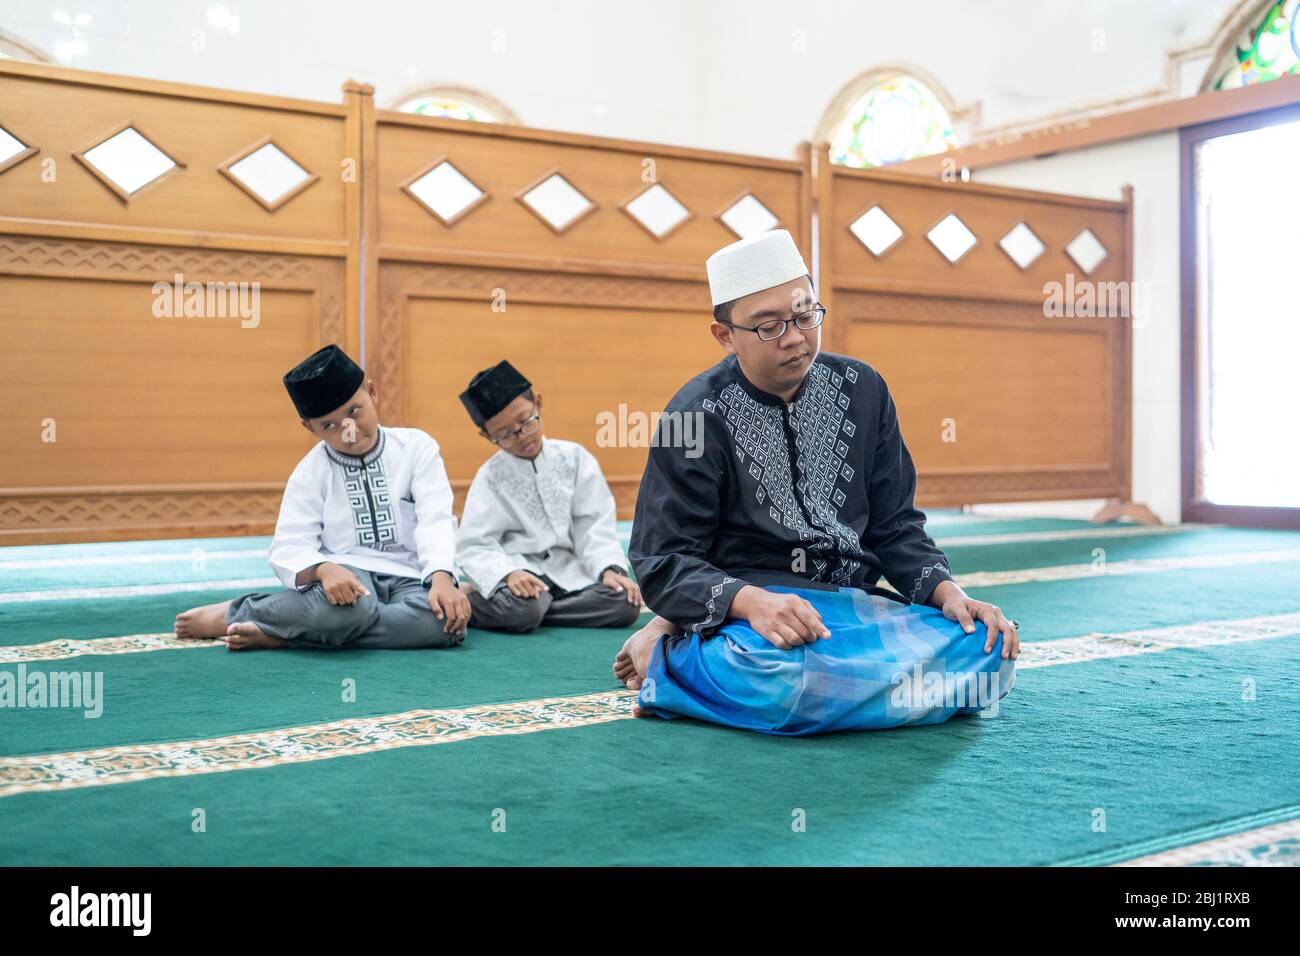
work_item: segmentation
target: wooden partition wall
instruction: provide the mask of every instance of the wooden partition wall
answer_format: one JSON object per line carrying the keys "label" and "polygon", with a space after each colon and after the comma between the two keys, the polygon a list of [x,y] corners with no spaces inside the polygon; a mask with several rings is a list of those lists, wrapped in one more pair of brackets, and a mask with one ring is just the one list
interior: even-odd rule
{"label": "wooden partition wall", "polygon": [[[0,544],[261,532],[272,528],[284,480],[312,441],[295,421],[279,376],[322,342],[359,345],[359,189],[343,175],[359,132],[361,86],[347,91],[343,105],[329,105],[0,61],[0,126],[28,147],[0,171],[0,426],[7,439],[0,485]],[[177,163],[170,171],[130,194],[97,173],[84,153],[129,126]],[[270,209],[221,169],[268,140],[316,178]],[[168,317],[155,283],[181,284],[179,313]],[[185,316],[185,283],[202,283],[204,308]],[[207,285],[245,300],[207,308]]]}
{"label": "wooden partition wall", "polygon": [[[689,378],[718,360],[719,350],[708,329],[711,310],[703,262],[714,250],[737,238],[718,215],[751,194],[807,249],[810,189],[806,164],[381,111],[377,117],[373,189],[367,264],[379,278],[367,303],[367,362],[380,387],[385,418],[428,430],[439,439],[459,501],[479,464],[496,449],[478,435],[457,397],[474,373],[506,357],[528,377],[542,396],[547,436],[581,441],[599,457],[624,517],[630,517],[647,450],[630,427],[631,444],[600,446],[597,416],[630,423],[659,410]],[[438,215],[417,198],[419,177],[447,162],[483,195],[459,216]],[[557,173],[591,204],[568,228],[556,228],[522,201],[532,188]],[[690,215],[675,228],[658,237],[623,206],[655,185],[667,191]]]}
{"label": "wooden partition wall", "polygon": [[[814,152],[821,266],[819,293],[830,309],[823,346],[867,360],[885,377],[896,399],[902,429],[918,470],[918,503],[937,507],[982,502],[1099,498],[1128,502],[1130,486],[1131,320],[1127,315],[1086,316],[1085,289],[1100,291],[1111,310],[1131,277],[1131,194],[1115,202],[828,165],[824,148]],[[948,215],[955,215],[975,238],[975,244],[951,262],[926,235]],[[873,253],[851,228],[867,214],[887,216],[900,232],[893,243]],[[1043,247],[1034,260],[1022,268],[999,243],[1022,222]],[[1065,250],[1086,228],[1103,248],[1105,257],[1087,273]],[[1048,315],[1057,297],[1064,315]]]}
{"label": "wooden partition wall", "polygon": [[[659,412],[679,385],[717,360],[703,261],[736,236],[721,215],[739,202],[758,203],[795,236],[818,275],[818,291],[830,309],[823,347],[860,357],[881,370],[897,397],[904,430],[920,472],[922,504],[1084,497],[1129,498],[1129,325],[1121,319],[1044,318],[1044,284],[1080,272],[1062,250],[1086,226],[1108,251],[1090,281],[1128,280],[1131,200],[1115,203],[829,167],[823,145],[787,161],[374,110],[370,88],[349,82],[337,106],[0,61],[0,126],[25,147],[0,166],[0,423],[9,440],[0,477],[0,544],[270,532],[286,476],[314,439],[297,426],[279,377],[322,343],[336,342],[360,357],[378,385],[384,422],[425,428],[439,440],[459,499],[492,447],[476,434],[457,398],[474,372],[506,357],[527,374],[543,397],[547,435],[580,441],[597,454],[619,502],[620,517],[630,516],[647,448],[636,439],[638,419]],[[134,192],[118,188],[95,171],[93,147],[128,127],[176,164]],[[258,317],[157,314],[161,291],[187,282],[258,288]],[[303,169],[307,180],[270,203],[238,181],[238,162],[268,143]],[[958,215],[978,240],[955,264],[941,257],[924,233],[949,212]],[[897,223],[902,237],[878,256],[866,250],[848,227],[877,205]],[[566,225],[553,222],[526,201],[555,186],[580,193],[585,208]],[[1044,253],[1022,270],[997,246],[1000,237],[1022,220],[1043,240]],[[632,216],[649,190],[680,204],[685,219],[660,233]],[[450,210],[430,201],[428,174],[453,181],[469,200]],[[601,415],[614,421],[616,443],[601,444]]]}

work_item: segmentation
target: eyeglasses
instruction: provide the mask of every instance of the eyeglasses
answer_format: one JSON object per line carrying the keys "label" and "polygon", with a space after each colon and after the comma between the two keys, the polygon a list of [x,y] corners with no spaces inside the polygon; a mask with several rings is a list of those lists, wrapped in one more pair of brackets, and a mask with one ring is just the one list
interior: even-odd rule
{"label": "eyeglasses", "polygon": [[540,413],[537,413],[525,420],[516,429],[499,436],[489,436],[489,440],[498,445],[513,444],[522,436],[532,436],[540,430]]}
{"label": "eyeglasses", "polygon": [[756,327],[743,326],[728,322],[721,323],[737,329],[753,332],[763,341],[771,341],[781,338],[786,332],[790,324],[794,323],[799,329],[806,331],[817,328],[822,324],[827,310],[824,306],[819,305],[790,319],[773,319],[762,323]]}

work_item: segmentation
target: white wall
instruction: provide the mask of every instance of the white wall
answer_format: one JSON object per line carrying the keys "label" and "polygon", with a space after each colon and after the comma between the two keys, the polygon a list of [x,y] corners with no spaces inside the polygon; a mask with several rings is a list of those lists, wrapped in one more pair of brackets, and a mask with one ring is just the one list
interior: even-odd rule
{"label": "white wall", "polygon": [[[345,78],[373,83],[381,107],[414,85],[439,81],[476,87],[499,98],[531,126],[786,158],[810,137],[835,94],[857,74],[886,64],[911,63],[934,75],[960,105],[980,104],[987,125],[1016,122],[1151,90],[1163,82],[1166,47],[1209,37],[1234,0],[937,0],[924,4],[880,0],[255,0],[6,0],[0,7],[0,26],[73,67],[336,102]],[[238,32],[210,23],[209,11],[218,6],[239,18]],[[195,50],[195,31],[200,31],[204,49]]]}
{"label": "white wall", "polygon": [[1167,133],[976,171],[976,181],[1116,200],[1121,198],[1121,188],[1126,182],[1134,187],[1134,282],[1150,282],[1150,317],[1133,331],[1133,499],[1149,506],[1163,521],[1176,522],[1181,516],[1180,453],[1179,168],[1178,132]]}

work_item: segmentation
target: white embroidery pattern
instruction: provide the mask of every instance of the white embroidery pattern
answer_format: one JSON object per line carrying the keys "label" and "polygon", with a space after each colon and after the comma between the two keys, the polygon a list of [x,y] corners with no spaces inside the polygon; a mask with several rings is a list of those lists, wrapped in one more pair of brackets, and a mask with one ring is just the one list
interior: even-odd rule
{"label": "white embroidery pattern", "polygon": [[926,578],[930,576],[932,572],[937,570],[947,575],[951,576],[950,570],[943,562],[936,562],[935,564],[922,568],[920,575],[915,581],[909,595],[909,599],[916,604],[916,597]]}
{"label": "white embroidery pattern", "polygon": [[720,584],[713,585],[710,592],[710,596],[705,605],[708,615],[705,619],[692,625],[691,629],[694,633],[699,634],[704,629],[721,623],[718,612],[717,607],[717,599],[722,593],[727,584],[736,583],[737,579],[724,575]]}
{"label": "white embroidery pattern", "polygon": [[857,371],[850,368],[843,377],[823,364],[814,364],[804,389],[795,403],[789,420],[796,437],[796,464],[801,474],[799,489],[813,523],[809,524],[797,499],[786,441],[781,406],[759,403],[737,382],[723,388],[716,403],[704,402],[706,408],[721,415],[732,437],[741,470],[754,480],[754,497],[760,504],[767,503],[770,517],[809,543],[809,558],[815,571],[814,580],[848,586],[864,555],[857,533],[838,519],[838,509],[848,498],[840,483],[849,485],[856,475],[853,467],[845,462],[850,447],[840,434],[852,436],[857,427],[845,416],[851,401],[843,386],[845,378],[856,383]]}
{"label": "white embroidery pattern", "polygon": [[568,449],[549,441],[545,452],[547,464],[534,473],[530,465],[526,470],[515,467],[518,463],[503,455],[489,460],[487,476],[489,485],[501,499],[509,501],[522,510],[525,516],[537,524],[549,524],[558,536],[562,536],[568,525],[577,476],[576,446]]}

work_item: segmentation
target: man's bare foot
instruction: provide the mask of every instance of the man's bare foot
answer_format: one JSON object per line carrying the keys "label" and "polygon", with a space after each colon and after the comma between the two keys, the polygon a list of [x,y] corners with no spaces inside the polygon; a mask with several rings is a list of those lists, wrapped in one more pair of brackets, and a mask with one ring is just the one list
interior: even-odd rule
{"label": "man's bare foot", "polygon": [[283,648],[288,646],[288,642],[281,639],[268,636],[256,625],[250,622],[242,622],[229,625],[226,638],[226,643],[229,650],[234,651]]}
{"label": "man's bare foot", "polygon": [[662,617],[656,616],[642,628],[631,635],[618,653],[612,666],[614,676],[630,690],[639,690],[646,675],[655,645],[662,635],[680,633],[678,628]]}
{"label": "man's bare foot", "polygon": [[174,628],[177,638],[190,639],[220,638],[227,635],[226,613],[232,601],[226,601],[191,609],[178,615],[175,620]]}

